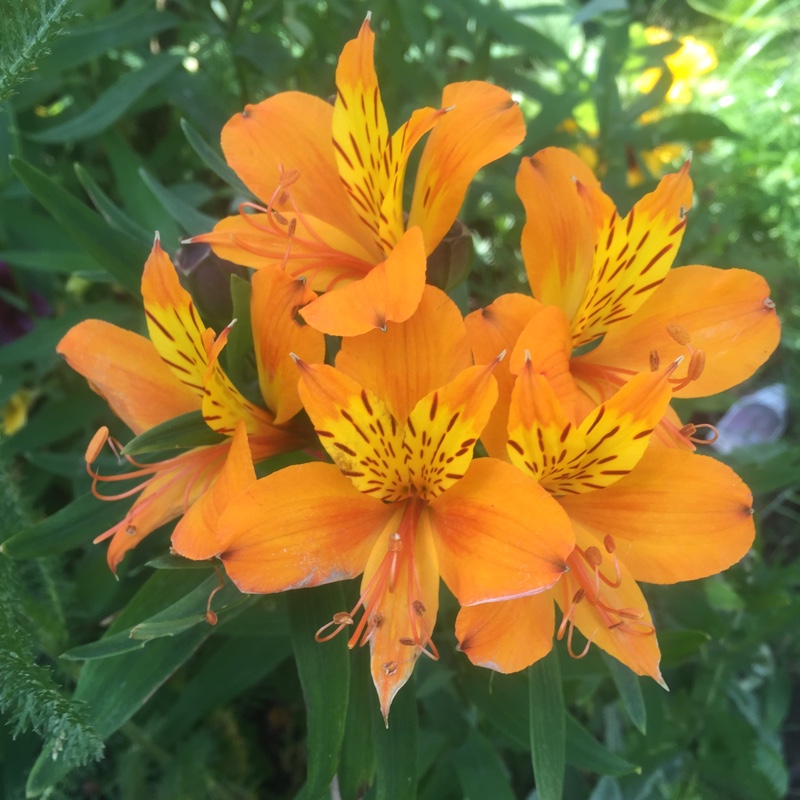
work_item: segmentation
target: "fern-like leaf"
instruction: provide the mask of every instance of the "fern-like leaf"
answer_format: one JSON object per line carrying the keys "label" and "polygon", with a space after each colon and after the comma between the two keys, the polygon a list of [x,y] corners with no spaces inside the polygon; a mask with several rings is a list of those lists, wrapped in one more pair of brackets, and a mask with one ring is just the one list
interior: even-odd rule
{"label": "fern-like leaf", "polygon": [[2,19],[0,26],[0,100],[7,98],[16,86],[26,78],[34,68],[39,58],[46,53],[48,44],[63,32],[63,26],[67,19],[74,13],[71,8],[74,0],[12,0],[8,2],[4,0],[0,4]]}

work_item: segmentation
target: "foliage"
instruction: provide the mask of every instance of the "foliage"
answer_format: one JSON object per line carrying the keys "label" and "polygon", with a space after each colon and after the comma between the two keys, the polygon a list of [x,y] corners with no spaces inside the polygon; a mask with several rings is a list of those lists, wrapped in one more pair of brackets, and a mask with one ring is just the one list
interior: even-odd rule
{"label": "foliage", "polygon": [[[438,105],[441,86],[453,80],[487,79],[519,94],[529,131],[520,155],[550,144],[592,149],[605,184],[622,208],[655,184],[640,155],[668,142],[694,151],[692,171],[698,191],[681,262],[750,267],[768,276],[784,323],[783,351],[745,391],[780,380],[789,387],[792,420],[800,409],[800,236],[795,222],[800,185],[798,126],[786,122],[800,105],[793,40],[800,25],[796,1],[679,4],[506,0],[329,2],[39,0],[15,7],[0,35],[0,97],[16,89],[0,106],[0,258],[12,268],[16,290],[0,297],[36,318],[32,331],[0,349],[0,406],[24,386],[36,391],[28,425],[0,442],[0,456],[14,468],[0,477],[0,513],[5,541],[0,559],[0,709],[19,739],[0,761],[6,796],[43,796],[54,785],[63,797],[275,798],[320,796],[334,771],[340,797],[527,797],[535,786],[559,785],[543,764],[559,762],[535,713],[565,707],[565,798],[728,798],[762,800],[785,797],[797,764],[799,638],[795,606],[800,577],[796,528],[800,513],[798,427],[773,446],[740,450],[727,458],[755,492],[759,539],[755,551],[722,578],[647,593],[659,623],[668,693],[590,652],[585,660],[543,664],[540,674],[503,676],[472,668],[453,646],[454,598],[442,592],[440,663],[421,664],[387,735],[377,714],[364,651],[346,653],[341,641],[308,647],[306,617],[344,606],[320,589],[291,597],[241,598],[228,584],[217,597],[218,626],[205,623],[205,603],[216,575],[166,553],[169,530],[149,538],[125,560],[115,581],[91,538],[108,527],[108,507],[91,501],[83,461],[86,444],[101,423],[125,441],[126,429],[55,353],[55,343],[79,319],[98,318],[141,331],[137,284],[155,229],[170,252],[248,196],[219,155],[218,134],[228,117],[248,104],[289,88],[329,97],[336,57],[370,7],[378,34],[378,68],[391,127],[419,105]],[[526,291],[518,250],[523,216],[512,188],[517,159],[510,156],[479,175],[460,217],[473,230],[476,255],[469,279],[453,292],[464,311],[504,291]],[[642,93],[636,78],[675,51],[675,43],[647,44],[642,28],[649,22],[714,43],[720,63],[686,107],[665,105],[668,79]],[[684,416],[715,422],[734,397],[685,402]],[[31,291],[44,295],[51,311],[35,314]],[[30,521],[19,508],[12,484],[34,512]],[[645,183],[630,187],[631,160]],[[560,666],[563,700],[553,687]],[[417,776],[407,787],[395,775]]]}

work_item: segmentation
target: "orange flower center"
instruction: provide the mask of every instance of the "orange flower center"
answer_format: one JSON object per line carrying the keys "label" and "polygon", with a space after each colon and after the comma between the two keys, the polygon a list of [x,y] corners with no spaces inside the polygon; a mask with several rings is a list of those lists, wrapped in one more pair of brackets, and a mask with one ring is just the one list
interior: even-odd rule
{"label": "orange flower center", "polygon": [[[348,626],[357,625],[348,642],[348,648],[366,645],[387,622],[382,608],[387,598],[398,589],[398,576],[405,573],[407,581],[407,611],[411,636],[398,638],[400,644],[413,650],[408,660],[415,659],[420,652],[435,660],[440,657],[431,637],[431,631],[426,620],[426,607],[423,600],[415,556],[415,542],[419,517],[426,503],[415,495],[404,501],[403,515],[397,530],[389,534],[386,545],[386,552],[369,583],[362,591],[358,601],[350,612],[336,612],[331,621],[318,630],[315,636],[316,641],[323,642],[333,638]],[[387,675],[393,675],[400,663],[392,660],[381,666]],[[355,621],[360,610],[361,614],[360,621]]]}
{"label": "orange flower center", "polygon": [[575,611],[580,603],[587,602],[592,605],[597,616],[606,628],[630,635],[649,636],[655,633],[654,627],[644,620],[644,612],[634,608],[618,608],[605,596],[609,590],[619,588],[622,578],[618,560],[615,554],[616,545],[613,537],[607,535],[604,540],[604,548],[613,561],[614,578],[609,578],[603,571],[603,555],[598,547],[592,546],[583,549],[577,545],[567,560],[570,571],[563,578],[563,617],[557,633],[558,641],[567,635],[567,649],[572,658],[582,658],[587,654],[596,631],[589,637],[583,650],[578,655],[574,652],[572,644]]}
{"label": "orange flower center", "polygon": [[[123,455],[121,443],[109,436],[108,428],[103,426],[95,434],[87,448],[85,456],[87,473],[93,478],[91,492],[97,498],[104,501],[113,501],[125,499],[141,492],[150,486],[158,485],[147,497],[133,506],[121,521],[94,539],[94,543],[102,542],[122,530],[133,537],[137,532],[136,518],[177,485],[184,486],[184,514],[188,509],[190,499],[198,487],[197,482],[203,475],[205,482],[199,492],[205,492],[213,481],[227,456],[227,449],[218,446],[198,448],[171,459],[150,464],[140,463],[128,455]],[[114,454],[136,467],[135,471],[114,475],[100,475],[94,468],[94,463],[107,443]],[[109,483],[134,480],[144,478],[138,485],[115,495],[106,495],[99,492],[98,483]]]}

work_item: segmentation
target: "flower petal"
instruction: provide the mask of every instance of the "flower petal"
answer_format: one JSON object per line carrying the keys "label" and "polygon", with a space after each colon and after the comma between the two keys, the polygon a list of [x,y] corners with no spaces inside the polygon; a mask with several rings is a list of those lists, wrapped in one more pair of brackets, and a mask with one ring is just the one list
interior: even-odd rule
{"label": "flower petal", "polygon": [[[465,318],[465,326],[476,364],[489,364],[503,351],[511,352],[526,324],[542,306],[539,302],[530,297],[519,294],[507,294],[501,296],[485,308],[473,312]],[[481,437],[482,443],[491,457],[506,459],[508,409],[515,378],[509,370],[509,359],[505,358],[493,372],[498,384],[498,400]]]}
{"label": "flower petal", "polygon": [[559,494],[572,494],[601,489],[617,481],[635,466],[647,447],[650,435],[664,415],[672,395],[669,384],[670,369],[657,373],[643,373],[635,376],[607,401],[601,405],[576,428],[568,418],[549,382],[542,376],[535,373],[529,361],[517,380],[512,397],[509,419],[508,453],[512,463],[530,474],[552,492]]}
{"label": "flower petal", "polygon": [[410,414],[405,427],[402,444],[404,460],[410,479],[421,497],[428,499],[438,496],[462,478],[472,459],[474,447],[487,421],[497,398],[496,383],[491,373],[495,364],[470,367],[459,374],[454,380],[435,390],[419,401]]}
{"label": "flower petal", "polygon": [[242,592],[267,593],[322,584],[354,577],[362,572],[378,535],[396,512],[396,508],[361,494],[330,464],[311,463],[291,466],[267,476],[250,486],[222,514],[219,521],[218,536],[223,548],[221,557],[229,576]]}
{"label": "flower petal", "polygon": [[483,458],[474,460],[463,478],[430,503],[430,521],[434,533],[441,575],[462,606],[535,594],[553,585],[565,570],[565,560],[573,546],[573,533],[568,519],[558,504],[535,482],[511,465],[494,459]]}
{"label": "flower petal", "polygon": [[215,479],[223,465],[229,446],[227,441],[211,447],[196,448],[167,461],[144,488],[122,521],[109,530],[94,539],[96,543],[112,535],[107,554],[108,565],[114,573],[125,554],[158,528],[186,512]]}
{"label": "flower petal", "polygon": [[295,280],[278,268],[270,267],[258,271],[253,277],[251,301],[252,323],[260,390],[266,404],[275,414],[274,424],[279,425],[295,416],[303,407],[297,390],[298,370],[290,354],[295,354],[308,363],[324,362],[325,346],[323,334],[299,323],[295,317],[297,310],[317,297],[303,281]]}
{"label": "flower petal", "polygon": [[181,383],[163,361],[152,343],[145,337],[100,320],[87,320],[72,327],[58,343],[57,352],[64,356],[71,368],[86,378],[93,389],[107,401],[112,409],[136,435],[176,416],[199,410],[200,401],[194,392]]}
{"label": "flower petal", "polygon": [[609,216],[605,215],[597,234],[592,272],[581,303],[572,320],[575,347],[590,342],[633,314],[665,280],[681,243],[686,224],[686,212],[692,204],[692,183],[688,173],[688,160],[679,172],[664,176],[655,190],[636,203],[624,220],[615,211]]}
{"label": "flower petal", "polygon": [[689,335],[691,348],[705,352],[705,368],[699,378],[675,392],[677,396],[700,397],[723,391],[745,380],[768,358],[778,344],[780,333],[780,324],[766,283],[762,277],[752,272],[735,269],[725,270],[696,265],[673,269],[657,292],[629,319],[613,325],[596,349],[574,360],[575,376],[581,376],[581,365],[606,365],[638,371],[647,370],[651,351],[656,350],[663,364],[687,353],[687,348],[674,339],[667,329],[678,325]]}
{"label": "flower petal", "polygon": [[521,239],[523,259],[531,288],[536,298],[543,303],[560,307],[571,321],[580,305],[592,271],[596,225],[590,193],[602,196],[599,184],[591,171],[579,157],[564,149],[551,147],[540,151],[530,158],[523,159],[517,172],[516,191],[525,208],[526,220]]}
{"label": "flower petal", "polygon": [[298,361],[300,368],[299,394],[323,446],[341,471],[362,492],[389,500],[403,499],[408,493],[408,472],[402,459],[403,427],[395,419],[384,402],[340,371],[327,365],[310,365]]}
{"label": "flower petal", "polygon": [[[254,105],[246,105],[244,112],[231,118],[222,130],[221,143],[227,162],[256,196],[267,201],[275,196],[275,207],[281,211],[295,207],[336,227],[371,251],[376,261],[381,256],[352,207],[340,178],[331,137],[334,109],[322,99],[299,92],[283,92]],[[290,201],[282,198],[287,187],[290,193]]]}
{"label": "flower petal", "polygon": [[555,608],[551,591],[512,600],[468,606],[460,610],[456,620],[456,636],[459,642],[458,649],[465,653],[473,664],[503,673],[512,673],[522,670],[549,653],[552,648],[555,623]]}
{"label": "flower petal", "polygon": [[658,583],[670,583],[701,578],[718,573],[740,560],[751,546],[754,536],[751,492],[729,467],[711,458],[669,448],[653,448],[648,450],[630,474],[602,491],[562,498],[561,503],[571,518],[600,539],[611,534],[616,542],[616,554],[637,580]]}
{"label": "flower petal", "polygon": [[[430,653],[429,644],[438,612],[439,576],[437,555],[432,536],[423,511],[414,541],[413,561],[403,553],[398,560],[393,590],[384,592],[374,611],[382,620],[370,641],[372,678],[379,697],[382,713],[387,723],[391,702],[410,676],[423,647]],[[387,556],[386,544],[379,539],[372,552],[361,582],[361,591],[365,592],[372,581],[381,563]]]}
{"label": "flower petal", "polygon": [[[627,666],[638,675],[647,675],[666,688],[659,669],[660,651],[646,600],[636,582],[623,564],[620,564],[620,584],[615,589],[599,581],[599,590],[585,591],[584,599],[573,606],[572,617],[574,624],[586,638]],[[585,550],[591,547],[602,550],[604,545],[573,520],[578,545]],[[590,585],[595,583],[586,563],[575,552],[568,561],[571,571],[571,577],[579,570],[584,573],[583,582]],[[556,589],[553,594],[563,613],[565,604],[574,598],[570,591],[563,592]],[[609,571],[607,566],[601,565],[605,575]],[[563,586],[573,586],[575,582],[571,580]],[[577,642],[571,649],[577,649]]]}
{"label": "flower petal", "polygon": [[524,139],[525,127],[521,111],[506,90],[481,81],[448,84],[443,91],[442,107],[450,110],[437,123],[430,136],[422,155],[417,175],[408,224],[421,226],[424,237],[426,254],[430,254],[449,230],[459,211],[470,183],[479,169],[508,153]]}
{"label": "flower petal", "polygon": [[288,211],[278,215],[262,213],[243,213],[222,219],[211,232],[192,237],[190,241],[209,243],[218,257],[255,269],[281,265],[291,277],[305,279],[313,290],[323,291],[340,280],[353,280],[364,276],[383,255],[368,252],[358,242],[336,227],[309,214],[299,215]]}
{"label": "flower petal", "polygon": [[216,533],[220,516],[232,499],[256,481],[256,477],[247,437],[244,421],[240,421],[233,436],[227,458],[218,476],[211,486],[188,510],[174,529],[171,540],[173,550],[180,555],[193,560],[208,559],[218,555],[222,548]]}
{"label": "flower petal", "polygon": [[[426,285],[417,311],[403,323],[387,323],[386,331],[374,330],[359,336],[345,338],[335,360],[337,368],[383,399],[397,420],[404,421],[418,401],[431,391],[444,385],[472,363],[463,320],[455,304],[442,290]],[[485,363],[489,363],[504,348],[500,347]]]}
{"label": "flower petal", "polygon": [[162,359],[169,367],[177,379],[194,392],[201,399],[204,395],[204,375],[209,362],[204,337],[207,329],[196,310],[190,294],[181,286],[174,266],[157,238],[145,265],[141,287],[150,338]]}
{"label": "flower petal", "polygon": [[329,292],[311,303],[300,311],[306,322],[317,330],[331,335],[356,336],[376,328],[385,329],[388,321],[403,322],[413,314],[419,305],[425,285],[426,262],[421,233],[418,228],[410,228],[403,236],[384,262],[376,266],[363,278]]}

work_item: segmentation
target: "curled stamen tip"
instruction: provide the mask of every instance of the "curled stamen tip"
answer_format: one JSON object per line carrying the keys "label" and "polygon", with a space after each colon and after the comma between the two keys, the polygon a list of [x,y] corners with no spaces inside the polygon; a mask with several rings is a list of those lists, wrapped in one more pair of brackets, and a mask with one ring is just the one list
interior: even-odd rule
{"label": "curled stamen tip", "polygon": [[88,465],[92,465],[98,457],[100,452],[108,440],[109,436],[109,430],[106,426],[102,426],[93,436],[85,452],[85,460]]}

